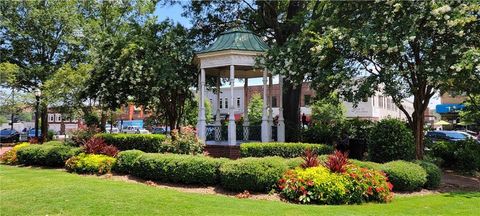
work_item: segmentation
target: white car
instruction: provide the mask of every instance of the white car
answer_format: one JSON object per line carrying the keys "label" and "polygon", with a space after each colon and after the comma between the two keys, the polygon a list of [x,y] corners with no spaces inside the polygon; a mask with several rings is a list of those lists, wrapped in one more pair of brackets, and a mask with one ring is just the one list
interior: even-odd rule
{"label": "white car", "polygon": [[148,130],[141,128],[137,126],[128,126],[122,130],[123,133],[132,134],[150,134],[150,132]]}

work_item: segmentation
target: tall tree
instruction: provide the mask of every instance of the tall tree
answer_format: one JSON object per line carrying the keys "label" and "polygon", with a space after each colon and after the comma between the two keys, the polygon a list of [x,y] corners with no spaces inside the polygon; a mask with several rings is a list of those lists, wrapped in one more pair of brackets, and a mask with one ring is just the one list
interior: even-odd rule
{"label": "tall tree", "polygon": [[[82,17],[79,11],[79,2],[75,1],[44,1],[0,1],[0,40],[0,62],[8,62],[16,65],[20,68],[20,72],[16,75],[17,83],[16,87],[25,91],[29,92],[36,88],[42,89],[43,84],[61,67],[68,62],[74,65],[83,60],[85,48],[82,39],[79,34],[82,30]],[[48,104],[42,102],[41,109],[41,129],[48,132],[48,123],[47,118]],[[43,138],[46,138],[46,133],[42,133]]]}
{"label": "tall tree", "polygon": [[[192,32],[197,36],[198,46],[204,46],[211,42],[222,32],[232,27],[240,24],[264,37],[271,46],[277,46],[281,47],[285,45],[289,38],[296,36],[310,19],[317,17],[320,10],[320,1],[313,2],[288,0],[280,1],[249,1],[245,0],[229,1],[213,0],[215,1],[193,1],[189,4],[184,6],[185,10],[184,15],[192,18],[193,26]],[[286,129],[286,141],[298,141],[300,138],[300,99],[301,89],[297,82],[288,79],[284,81],[283,104]]]}
{"label": "tall tree", "polygon": [[[358,102],[371,95],[378,90],[391,97],[400,110],[407,116],[408,122],[415,135],[416,155],[418,159],[422,159],[424,146],[423,137],[424,114],[433,95],[440,91],[449,90],[448,80],[455,77],[462,70],[457,70],[452,66],[462,59],[462,53],[479,46],[479,4],[475,2],[455,2],[433,1],[412,2],[394,1],[376,2],[326,2],[322,8],[323,15],[318,17],[304,32],[304,37],[296,38],[288,49],[281,50],[276,56],[282,56],[287,63],[282,65],[281,72],[288,73],[290,67],[299,67],[297,59],[301,52],[307,53],[299,63],[304,63],[307,58],[311,69],[308,73],[299,75],[310,77],[316,90],[339,90],[343,97]],[[413,96],[414,113],[409,113],[402,104],[402,100]]]}

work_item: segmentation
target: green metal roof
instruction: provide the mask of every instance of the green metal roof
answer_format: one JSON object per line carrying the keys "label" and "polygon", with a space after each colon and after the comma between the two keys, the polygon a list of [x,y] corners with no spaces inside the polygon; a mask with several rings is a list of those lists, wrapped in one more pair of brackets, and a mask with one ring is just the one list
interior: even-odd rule
{"label": "green metal roof", "polygon": [[250,51],[265,52],[270,47],[258,36],[252,32],[245,29],[239,28],[234,28],[223,33],[216,39],[214,43],[207,48],[196,53],[204,53],[220,51],[227,50],[237,50]]}

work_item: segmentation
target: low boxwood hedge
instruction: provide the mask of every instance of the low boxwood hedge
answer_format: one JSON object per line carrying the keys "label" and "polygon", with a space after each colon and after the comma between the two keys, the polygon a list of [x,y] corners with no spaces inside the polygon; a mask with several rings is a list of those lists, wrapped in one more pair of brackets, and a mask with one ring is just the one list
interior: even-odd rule
{"label": "low boxwood hedge", "polygon": [[227,159],[221,159],[201,156],[170,154],[166,154],[144,153],[134,162],[133,169],[129,171],[132,175],[149,180],[154,180],[166,182],[190,184],[213,185],[219,183],[219,168]]}
{"label": "low boxwood hedge", "polygon": [[46,143],[42,145],[38,144],[30,145],[20,149],[17,152],[17,157],[18,163],[25,165],[50,166],[51,167],[63,167],[66,160],[75,155],[81,153],[81,148],[68,146],[57,143]]}
{"label": "low boxwood hedge", "polygon": [[284,172],[291,168],[298,166],[302,161],[298,158],[286,160],[286,159],[279,157],[265,157],[263,158],[246,158],[235,160],[231,160],[223,164],[220,168],[220,175],[222,187],[228,190],[235,191],[242,191],[246,190],[251,191],[266,192],[273,188]]}
{"label": "low boxwood hedge", "polygon": [[116,159],[112,157],[106,155],[96,154],[89,154],[81,153],[80,155],[74,156],[67,160],[65,164],[65,168],[70,172],[93,174],[102,174],[109,173],[114,165],[116,161]]}
{"label": "low boxwood hedge", "polygon": [[133,170],[134,165],[137,160],[144,154],[144,152],[139,150],[126,150],[128,151],[123,151],[118,154],[116,163],[113,169],[116,173],[130,174],[130,171]]}
{"label": "low boxwood hedge", "polygon": [[241,157],[257,157],[278,156],[286,158],[291,158],[303,156],[304,153],[307,148],[310,148],[311,150],[319,155],[325,154],[329,154],[333,152],[333,147],[328,145],[320,144],[296,143],[286,143],[273,142],[269,143],[244,143],[240,145]]}
{"label": "low boxwood hedge", "polygon": [[417,164],[411,162],[401,161],[394,161],[383,164],[380,169],[386,173],[390,181],[393,185],[393,191],[414,191],[422,188],[422,187],[427,181],[427,174],[424,168]]}
{"label": "low boxwood hedge", "polygon": [[423,187],[425,188],[432,189],[438,188],[438,187],[440,184],[441,179],[442,175],[442,172],[440,168],[434,164],[426,161],[422,161],[418,160],[414,162],[419,165],[426,171],[427,175],[427,180]]}
{"label": "low boxwood hedge", "polygon": [[108,134],[104,133],[95,135],[96,137],[100,137],[104,139],[107,144],[116,146],[120,151],[131,150],[135,149],[140,150],[146,152],[156,153],[161,152],[168,152],[169,146],[163,144],[166,139],[166,136],[162,134]]}

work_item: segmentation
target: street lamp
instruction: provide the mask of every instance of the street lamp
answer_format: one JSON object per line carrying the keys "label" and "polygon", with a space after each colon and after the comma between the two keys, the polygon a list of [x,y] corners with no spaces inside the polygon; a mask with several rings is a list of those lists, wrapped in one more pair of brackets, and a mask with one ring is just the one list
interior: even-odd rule
{"label": "street lamp", "polygon": [[41,90],[37,88],[34,91],[35,96],[36,100],[36,104],[35,119],[35,138],[37,141],[39,140],[38,135],[39,113],[39,105],[41,94]]}

